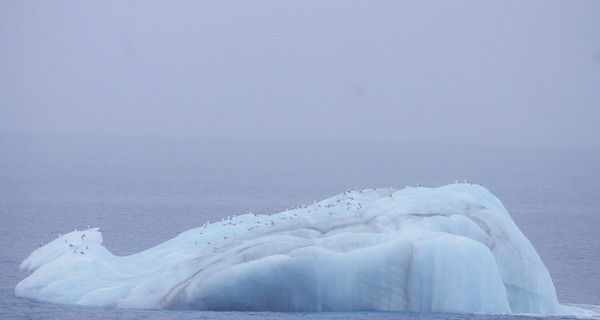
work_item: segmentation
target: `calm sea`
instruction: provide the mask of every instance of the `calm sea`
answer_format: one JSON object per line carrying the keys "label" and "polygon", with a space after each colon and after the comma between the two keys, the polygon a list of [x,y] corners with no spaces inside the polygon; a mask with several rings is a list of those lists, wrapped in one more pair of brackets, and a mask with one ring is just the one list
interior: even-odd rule
{"label": "calm sea", "polygon": [[[533,244],[550,271],[561,302],[600,305],[600,150],[569,148],[529,147],[434,146],[358,143],[306,143],[227,141],[200,141],[188,139],[114,138],[54,136],[5,136],[0,136],[0,318],[51,319],[101,319],[112,318],[135,319],[413,319],[498,319],[506,316],[397,313],[332,313],[310,314],[286,313],[248,313],[128,310],[53,305],[14,297],[14,286],[28,274],[18,270],[19,263],[41,243],[47,243],[59,234],[90,225],[102,228],[105,246],[115,254],[127,255],[152,247],[186,230],[231,214],[278,212],[290,207],[323,199],[355,187],[379,187],[412,185],[437,186],[465,180],[482,184],[501,199],[521,229]],[[511,316],[512,320],[530,317]]]}

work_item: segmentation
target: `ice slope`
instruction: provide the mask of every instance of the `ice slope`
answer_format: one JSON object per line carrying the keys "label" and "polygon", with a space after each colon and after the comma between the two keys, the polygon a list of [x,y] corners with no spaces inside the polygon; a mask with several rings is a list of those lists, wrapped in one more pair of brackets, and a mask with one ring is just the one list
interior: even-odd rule
{"label": "ice slope", "polygon": [[535,250],[513,221],[500,201],[481,185],[453,184],[437,188],[373,189],[348,191],[320,202],[271,215],[244,214],[189,230],[158,246],[130,256],[115,256],[102,246],[102,237],[97,228],[68,233],[37,249],[22,263],[21,268],[33,273],[18,284],[15,289],[15,295],[54,303],[131,308],[155,308],[221,310],[322,311],[383,310],[436,312],[534,313],[539,314],[570,313],[570,309],[559,304],[550,275]]}

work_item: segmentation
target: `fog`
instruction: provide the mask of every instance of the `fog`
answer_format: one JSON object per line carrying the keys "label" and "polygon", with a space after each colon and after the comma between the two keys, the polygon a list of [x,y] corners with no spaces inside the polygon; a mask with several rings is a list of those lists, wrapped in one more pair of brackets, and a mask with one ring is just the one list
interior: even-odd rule
{"label": "fog", "polygon": [[4,1],[0,3],[0,132],[4,134],[63,134],[105,136],[191,137],[213,139],[336,141],[378,141],[408,143],[430,143],[600,146],[600,1],[161,1]]}

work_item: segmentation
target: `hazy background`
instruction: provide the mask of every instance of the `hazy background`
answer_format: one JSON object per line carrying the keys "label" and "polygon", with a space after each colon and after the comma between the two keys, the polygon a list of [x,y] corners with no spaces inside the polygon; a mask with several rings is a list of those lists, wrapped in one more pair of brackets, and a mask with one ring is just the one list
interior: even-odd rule
{"label": "hazy background", "polygon": [[[94,319],[122,318],[120,311],[105,309],[72,309],[15,298],[14,286],[28,274],[18,271],[18,265],[39,244],[75,228],[100,225],[107,247],[118,254],[128,254],[156,245],[189,228],[236,212],[270,213],[328,197],[352,187],[417,185],[437,186],[465,179],[484,185],[500,198],[541,256],[552,275],[561,302],[600,304],[600,200],[600,45],[600,1],[155,1],[0,1],[0,245],[0,310],[16,318],[55,319],[79,318]],[[132,319],[166,317],[128,311]]]}
{"label": "hazy background", "polygon": [[533,144],[600,146],[600,1],[177,1],[0,1],[0,133],[59,133],[108,136],[158,136],[220,139],[385,141],[402,143]]}

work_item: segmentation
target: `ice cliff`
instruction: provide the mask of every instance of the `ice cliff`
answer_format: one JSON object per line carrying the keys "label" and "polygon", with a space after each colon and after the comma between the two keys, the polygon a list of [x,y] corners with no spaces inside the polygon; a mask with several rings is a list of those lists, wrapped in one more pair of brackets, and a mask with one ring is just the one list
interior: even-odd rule
{"label": "ice cliff", "polygon": [[437,188],[373,189],[348,191],[320,202],[271,215],[243,214],[189,230],[158,246],[130,256],[115,256],[102,246],[102,237],[97,228],[68,233],[37,249],[22,263],[21,268],[33,273],[16,285],[15,295],[54,303],[131,308],[156,308],[218,310],[325,311],[388,310],[439,312],[531,313],[546,314],[569,312],[567,308],[559,304],[550,275],[535,250],[513,221],[501,202],[484,187],[468,184],[453,184]]}

